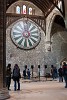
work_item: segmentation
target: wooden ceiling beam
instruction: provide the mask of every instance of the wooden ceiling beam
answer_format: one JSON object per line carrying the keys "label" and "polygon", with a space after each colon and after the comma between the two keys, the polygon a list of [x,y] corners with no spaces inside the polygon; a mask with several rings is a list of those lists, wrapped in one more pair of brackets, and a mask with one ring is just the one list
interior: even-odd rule
{"label": "wooden ceiling beam", "polygon": [[55,7],[60,11],[63,16],[64,14],[65,13],[60,10],[62,9],[59,9],[58,5],[57,7],[58,1],[59,0],[54,0],[55,2],[54,4],[53,0],[50,0],[50,2],[52,2]]}
{"label": "wooden ceiling beam", "polygon": [[41,0],[40,1],[38,0],[27,0],[25,1],[29,1],[36,5],[39,9],[41,9],[44,14],[44,9],[43,11],[44,8]]}

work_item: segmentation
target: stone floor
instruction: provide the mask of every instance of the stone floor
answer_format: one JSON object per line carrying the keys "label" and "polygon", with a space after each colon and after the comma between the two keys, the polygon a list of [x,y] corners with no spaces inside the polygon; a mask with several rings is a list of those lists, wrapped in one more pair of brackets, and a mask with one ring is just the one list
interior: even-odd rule
{"label": "stone floor", "polygon": [[56,79],[55,81],[47,80],[49,81],[41,80],[40,82],[38,81],[33,82],[35,81],[32,82],[30,79],[30,81],[28,80],[24,80],[26,81],[22,80],[20,81],[21,85],[21,90],[19,91],[14,91],[13,86],[13,82],[12,80],[11,87],[11,91],[9,91],[10,97],[8,100],[67,100],[67,88],[64,88],[65,83],[64,82],[60,83],[58,82],[58,78],[56,82]]}

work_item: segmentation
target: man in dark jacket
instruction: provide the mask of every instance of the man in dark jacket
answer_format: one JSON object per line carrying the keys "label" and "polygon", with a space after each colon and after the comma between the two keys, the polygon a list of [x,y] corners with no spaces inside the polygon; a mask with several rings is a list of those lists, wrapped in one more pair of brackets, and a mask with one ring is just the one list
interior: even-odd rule
{"label": "man in dark jacket", "polygon": [[59,82],[63,82],[63,71],[61,66],[58,70],[59,74]]}
{"label": "man in dark jacket", "polygon": [[67,88],[67,66],[66,62],[63,62],[63,68],[62,66],[63,70],[63,74],[65,82],[65,88]]}
{"label": "man in dark jacket", "polygon": [[9,90],[10,90],[11,78],[11,72],[12,74],[11,69],[11,64],[8,64],[7,68],[6,69],[6,86],[8,89]]}

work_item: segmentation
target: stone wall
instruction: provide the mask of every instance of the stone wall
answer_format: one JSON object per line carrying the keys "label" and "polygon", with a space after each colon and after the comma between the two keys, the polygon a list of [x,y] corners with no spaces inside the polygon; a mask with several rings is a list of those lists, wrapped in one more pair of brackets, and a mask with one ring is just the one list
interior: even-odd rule
{"label": "stone wall", "polygon": [[[6,30],[6,62],[7,64],[10,63],[12,64],[12,69],[14,65],[16,62],[19,66],[22,72],[23,68],[24,70],[24,65],[26,65],[27,63],[29,69],[31,65],[34,65],[35,68],[34,69],[35,72],[39,71],[38,70],[38,64],[42,65],[41,66],[41,72],[43,76],[44,72],[44,65],[48,64],[46,65],[48,65],[48,70],[49,68],[48,73],[50,70],[50,68],[52,64],[56,66],[57,67],[59,67],[61,61],[65,58],[67,58],[67,34],[66,34],[67,32],[63,30],[63,31],[58,31],[58,28],[57,29],[55,25],[56,30],[52,30],[54,33],[52,37],[51,38],[51,43],[52,41],[51,47],[51,51],[46,52],[45,49],[45,44],[46,46],[45,41],[45,34],[41,29],[41,39],[39,44],[34,49],[28,50],[22,50],[16,47],[11,40],[10,35],[11,28],[12,26]],[[61,29],[59,30],[62,30],[62,27],[58,27]]]}
{"label": "stone wall", "polygon": [[24,67],[24,65],[28,64],[26,65],[28,65],[28,69],[31,65],[34,65],[35,69],[36,70],[37,70],[37,66],[39,63],[42,67],[44,64],[44,59],[45,53],[44,55],[45,49],[45,34],[41,29],[41,39],[39,45],[35,47],[35,48],[30,50],[26,50],[20,49],[15,46],[11,40],[10,35],[11,28],[12,26],[6,30],[6,62],[7,64],[10,63],[12,64],[12,68],[16,62],[20,67],[22,71]]}
{"label": "stone wall", "polygon": [[[6,31],[6,64],[11,63],[13,69],[13,67],[16,62],[19,66],[21,70],[21,73],[24,68],[24,65],[28,64],[27,65],[29,69],[31,65],[34,65],[34,72],[38,72],[38,66],[40,63],[41,69],[41,75],[44,75],[44,65],[47,65],[48,66],[47,71],[48,72],[50,72],[51,66],[52,65],[56,66],[58,68],[60,66],[60,62],[64,59],[67,58],[67,34],[66,30],[62,28],[63,27],[56,25],[58,24],[53,24],[54,18],[57,14],[58,15],[62,16],[60,12],[59,12],[56,7],[46,19],[46,36],[45,34],[39,26],[41,33],[41,38],[40,42],[34,49],[28,50],[23,50],[22,48],[22,50],[16,47],[11,40],[10,35],[11,29],[13,25],[13,24],[9,27],[8,28]],[[51,40],[52,44],[50,44],[51,46],[51,51],[46,52],[46,39],[49,43]],[[37,15],[43,15],[42,13],[36,6],[36,11]],[[11,12],[11,7],[12,7],[16,6],[18,2],[17,2],[11,6],[7,11],[7,12]],[[34,5],[31,6],[34,7]],[[38,9],[39,10],[39,14],[38,11]],[[51,34],[53,35],[50,35]],[[53,37],[50,37],[51,36]]]}

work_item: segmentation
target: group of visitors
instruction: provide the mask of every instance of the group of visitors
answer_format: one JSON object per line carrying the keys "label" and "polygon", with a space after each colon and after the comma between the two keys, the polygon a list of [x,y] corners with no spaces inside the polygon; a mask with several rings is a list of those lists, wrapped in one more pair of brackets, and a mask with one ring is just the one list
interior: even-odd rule
{"label": "group of visitors", "polygon": [[[9,91],[10,89],[11,79],[11,75],[12,73],[12,78],[14,82],[14,91],[19,90],[20,90],[20,80],[21,76],[20,73],[20,69],[18,65],[19,64],[15,64],[13,70],[13,72],[11,72],[11,64],[8,64],[7,68],[6,69],[6,86],[8,89]],[[17,87],[18,84],[18,89]]]}
{"label": "group of visitors", "polygon": [[[21,79],[20,69],[18,65],[19,64],[15,64],[12,72],[11,69],[11,64],[8,64],[7,68],[6,66],[6,86],[8,89],[9,90],[10,90],[11,78],[13,79],[14,83],[14,91],[19,90],[20,90],[20,77]],[[25,78],[30,79],[30,70],[25,68],[23,71],[23,75],[24,79],[27,79]]]}
{"label": "group of visitors", "polygon": [[29,68],[26,72],[26,69],[23,70],[23,75],[24,79],[30,79],[30,74],[31,76]]}
{"label": "group of visitors", "polygon": [[[18,65],[19,64],[15,64],[12,72],[11,69],[11,64],[8,64],[7,68],[6,66],[6,86],[8,89],[9,90],[10,90],[11,78],[13,79],[14,83],[14,91],[19,90],[20,90],[20,77],[21,79],[20,69]],[[63,82],[63,77],[65,81],[65,88],[67,88],[67,66],[66,62],[63,62],[63,65],[58,69],[59,77],[59,82]],[[23,70],[23,75],[24,79],[30,79],[30,70],[26,68]],[[56,66],[55,68],[52,64],[51,69],[52,77],[54,80],[57,76],[57,71]]]}
{"label": "group of visitors", "polygon": [[67,66],[66,62],[63,62],[63,65],[58,69],[59,75],[59,82],[63,82],[63,78],[64,76],[65,84],[65,88],[67,88]]}
{"label": "group of visitors", "polygon": [[63,63],[58,70],[58,71],[57,73],[57,68],[52,65],[51,68],[51,72],[53,80],[57,78],[58,74],[59,76],[59,82],[63,82],[63,78],[65,81],[65,88],[67,88],[67,66],[66,62],[63,62]]}

